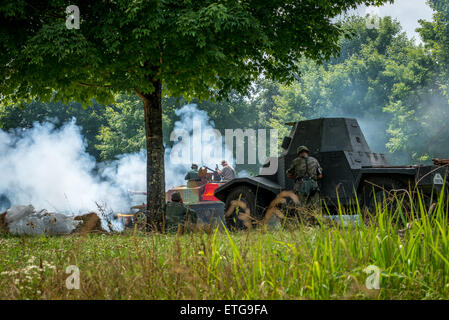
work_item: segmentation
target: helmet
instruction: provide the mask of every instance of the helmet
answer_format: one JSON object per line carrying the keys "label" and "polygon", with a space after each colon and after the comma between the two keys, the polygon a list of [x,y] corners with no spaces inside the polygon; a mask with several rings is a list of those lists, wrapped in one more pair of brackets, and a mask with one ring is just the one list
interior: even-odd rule
{"label": "helmet", "polygon": [[176,202],[180,202],[182,200],[181,195],[178,191],[175,191],[171,196],[171,200]]}
{"label": "helmet", "polygon": [[198,169],[198,165],[194,163],[191,165],[191,169]]}
{"label": "helmet", "polygon": [[299,146],[297,149],[297,154],[301,153],[301,152],[305,151],[309,153],[311,151],[305,146]]}

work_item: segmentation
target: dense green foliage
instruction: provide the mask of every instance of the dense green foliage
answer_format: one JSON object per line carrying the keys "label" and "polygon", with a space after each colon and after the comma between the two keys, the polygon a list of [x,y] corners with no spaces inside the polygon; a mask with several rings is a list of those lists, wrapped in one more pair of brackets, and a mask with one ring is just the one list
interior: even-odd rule
{"label": "dense green foliage", "polygon": [[284,130],[283,122],[317,117],[340,116],[357,117],[364,128],[373,149],[377,151],[387,151],[391,153],[393,162],[414,162],[428,160],[430,155],[440,157],[448,156],[449,150],[443,139],[448,135],[449,105],[444,93],[437,80],[441,77],[437,62],[426,49],[410,40],[401,31],[399,23],[387,17],[381,20],[379,29],[367,29],[362,18],[354,18],[346,25],[357,32],[352,40],[342,39],[342,51],[340,57],[320,66],[308,60],[299,61],[303,75],[291,86],[279,86],[280,93],[275,99],[276,107],[272,117],[267,123]]}
{"label": "dense green foliage", "polygon": [[66,0],[49,1],[33,1],[21,0],[2,3],[0,13],[5,27],[0,34],[0,92],[14,103],[38,97],[49,102],[56,90],[55,100],[89,103],[92,97],[100,101],[112,101],[114,92],[121,91],[151,93],[154,89],[152,83],[153,79],[162,78],[167,92],[175,96],[206,98],[212,96],[226,96],[231,89],[243,92],[261,73],[270,78],[291,81],[293,72],[297,69],[294,62],[304,56],[314,59],[328,58],[338,53],[337,41],[341,33],[340,27],[331,20],[345,11],[363,3],[367,5],[381,4],[387,0],[350,0],[334,2],[324,1],[265,1],[257,0],[237,1],[231,0],[215,2],[210,1],[170,0],[135,1],[128,0],[101,2],[77,1],[81,16],[81,29],[66,29],[64,11],[69,4]]}
{"label": "dense green foliage", "polygon": [[422,36],[426,43],[426,47],[430,49],[432,53],[439,65],[439,67],[443,73],[440,82],[447,95],[449,95],[448,85],[449,87],[449,0],[429,0],[427,1],[431,8],[435,11],[432,22],[421,21],[422,27],[420,30]]}
{"label": "dense green foliage", "polygon": [[[430,5],[437,10],[432,22],[421,21],[422,26],[419,30],[424,42],[422,46],[407,38],[399,23],[387,17],[381,20],[379,29],[366,28],[365,18],[351,17],[341,27],[349,37],[343,36],[339,39],[340,55],[322,64],[318,64],[307,58],[300,58],[296,64],[297,71],[296,80],[287,86],[266,78],[260,78],[253,83],[249,91],[244,95],[234,91],[228,93],[225,101],[186,99],[190,96],[174,98],[167,95],[162,98],[164,143],[170,146],[169,135],[177,118],[174,111],[189,102],[197,103],[200,110],[205,110],[217,129],[236,128],[276,128],[280,130],[280,138],[290,130],[285,122],[318,117],[341,116],[357,117],[361,123],[372,149],[378,152],[388,152],[393,163],[405,163],[427,161],[434,157],[449,157],[449,147],[444,141],[449,132],[449,108],[447,86],[449,67],[447,42],[448,1],[430,1]],[[47,104],[35,102],[29,103],[21,110],[10,105],[0,107],[0,128],[30,127],[34,121],[43,121],[48,118],[58,118],[61,124],[74,116],[82,128],[88,144],[88,151],[100,161],[113,159],[121,153],[138,151],[145,148],[144,115],[141,101],[135,95],[121,94],[114,97],[115,102],[104,107],[95,103],[84,111],[79,104],[71,103],[64,109],[60,103]]]}

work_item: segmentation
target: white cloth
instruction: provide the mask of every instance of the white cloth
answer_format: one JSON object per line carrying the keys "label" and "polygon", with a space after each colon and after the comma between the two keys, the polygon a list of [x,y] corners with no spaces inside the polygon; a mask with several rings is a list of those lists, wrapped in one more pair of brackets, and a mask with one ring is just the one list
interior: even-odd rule
{"label": "white cloth", "polygon": [[10,233],[16,235],[40,235],[45,234],[49,235],[70,234],[77,226],[82,221],[74,220],[74,217],[73,217],[58,213],[50,213],[45,210],[36,213],[34,208],[31,204],[27,206],[14,206],[6,211],[5,219]]}

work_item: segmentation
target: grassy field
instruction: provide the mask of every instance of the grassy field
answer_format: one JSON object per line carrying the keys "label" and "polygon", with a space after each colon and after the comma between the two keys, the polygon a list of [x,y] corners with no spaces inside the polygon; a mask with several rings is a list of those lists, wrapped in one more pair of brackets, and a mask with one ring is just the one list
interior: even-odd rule
{"label": "grassy field", "polygon": [[[273,230],[258,229],[246,232],[230,233],[217,231],[210,233],[193,233],[181,235],[145,234],[131,232],[127,234],[47,237],[16,237],[4,235],[0,237],[0,299],[449,299],[449,240],[447,203],[441,199],[429,209],[418,202],[417,218],[407,225],[401,224],[388,213],[379,209],[377,217],[369,223],[350,226],[340,226],[321,223],[314,225],[291,225]],[[66,267],[76,265],[80,271],[80,288],[68,290],[66,286]],[[365,268],[373,264],[380,269],[379,289],[368,289],[366,285],[377,273],[367,274]]]}

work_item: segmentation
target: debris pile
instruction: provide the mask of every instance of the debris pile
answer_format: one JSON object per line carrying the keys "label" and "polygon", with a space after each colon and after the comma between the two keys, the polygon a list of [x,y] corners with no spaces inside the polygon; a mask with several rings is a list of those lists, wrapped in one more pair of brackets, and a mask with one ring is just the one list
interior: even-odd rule
{"label": "debris pile", "polygon": [[74,219],[78,224],[77,228],[75,229],[73,233],[77,233],[84,234],[94,232],[108,232],[102,228],[101,220],[96,213],[92,212],[87,214],[79,216],[76,216]]}
{"label": "debris pile", "polygon": [[432,160],[434,164],[434,165],[443,166],[448,166],[449,164],[449,159],[444,159],[434,158],[436,159],[432,159]]}
{"label": "debris pile", "polygon": [[75,233],[86,233],[94,231],[104,232],[105,231],[101,226],[101,220],[95,213],[91,213],[84,215],[75,217],[66,215],[59,213],[48,212],[47,210],[36,211],[32,205],[25,206],[19,205],[10,208],[0,215],[0,231],[16,235],[59,235]]}

